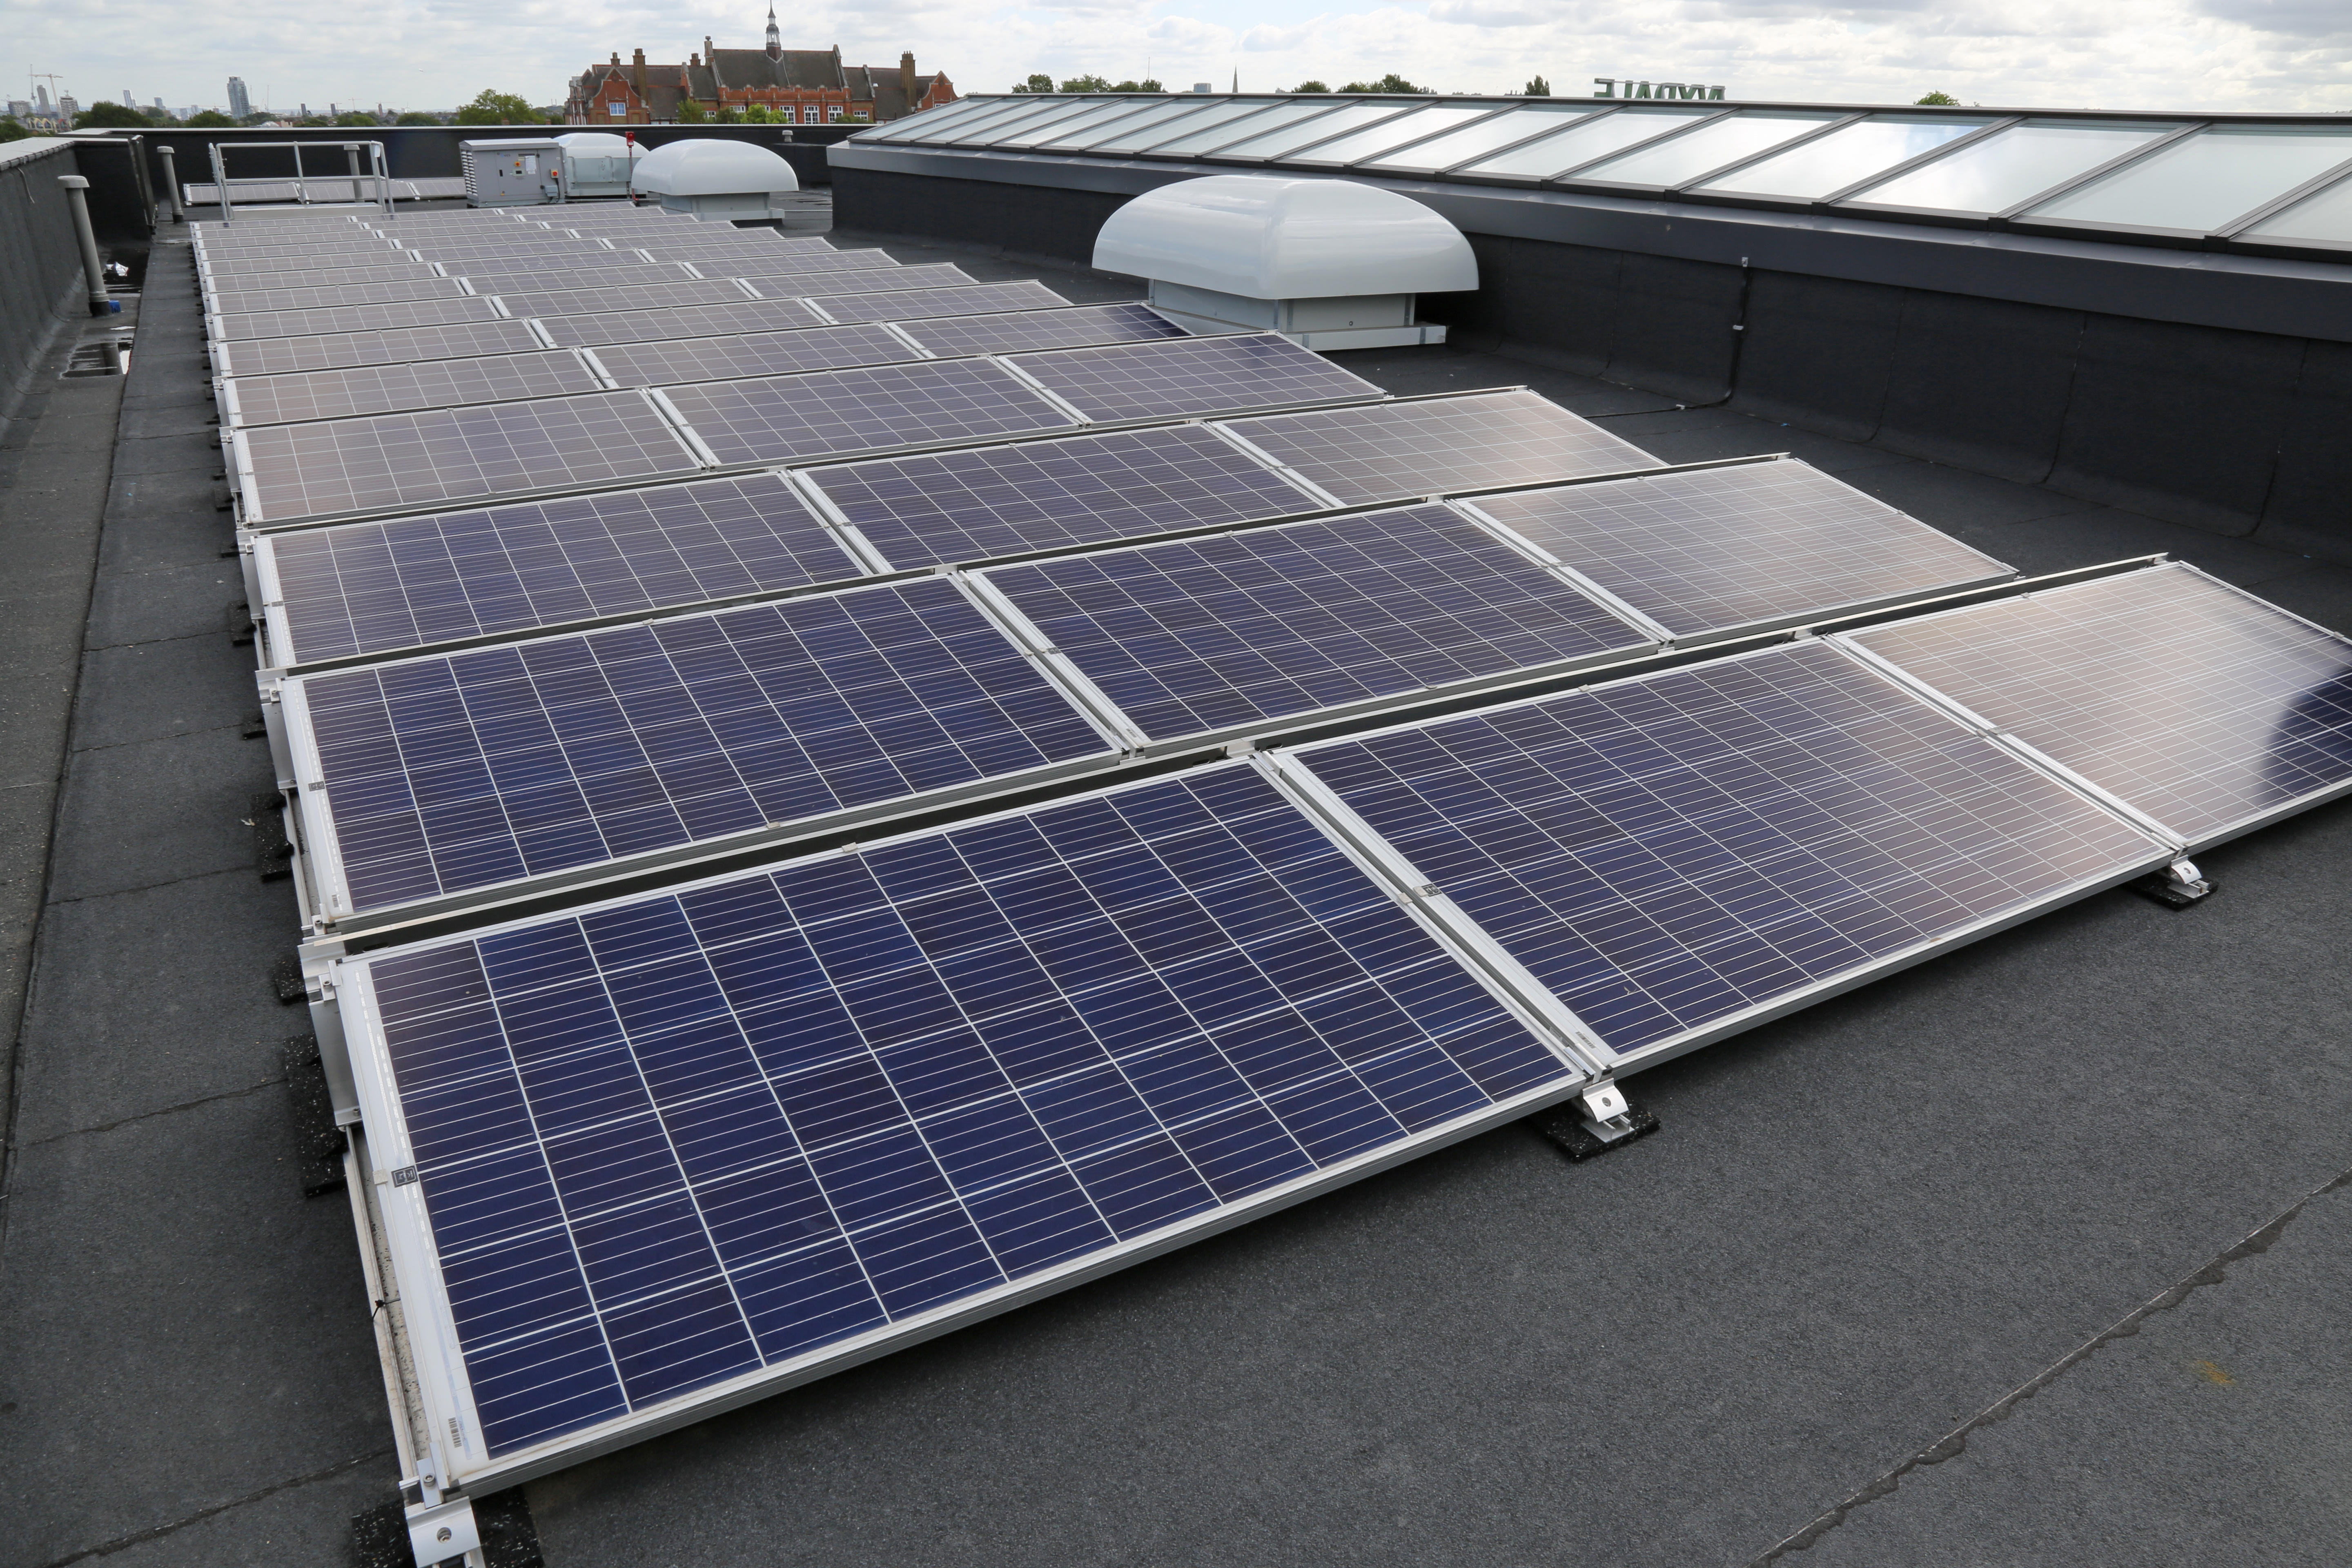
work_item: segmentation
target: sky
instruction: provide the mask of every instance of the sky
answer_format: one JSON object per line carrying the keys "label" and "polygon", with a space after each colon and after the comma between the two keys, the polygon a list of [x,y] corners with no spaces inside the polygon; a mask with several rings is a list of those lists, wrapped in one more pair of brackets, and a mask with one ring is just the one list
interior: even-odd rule
{"label": "sky", "polygon": [[[1199,81],[1269,91],[1315,78],[1335,87],[1395,71],[1438,91],[1514,92],[1541,74],[1557,95],[1589,95],[1593,77],[1700,81],[1735,99],[1895,102],[1940,89],[1970,104],[2066,108],[2352,111],[2352,0],[1899,0],[1844,6],[1778,0],[912,0],[816,3],[778,11],[787,47],[841,47],[846,62],[892,66],[911,48],[921,70],[943,68],[961,91],[1000,91],[1032,73],[1158,78],[1177,89]],[[681,61],[709,36],[721,47],[759,47],[765,18],[763,0],[392,0],[339,7],[305,0],[247,0],[219,8],[150,0],[0,0],[0,75],[9,98],[29,97],[31,71],[85,103],[131,94],[140,101],[225,108],[226,77],[242,75],[257,107],[451,108],[488,87],[554,104],[585,65],[642,46],[652,61]]]}

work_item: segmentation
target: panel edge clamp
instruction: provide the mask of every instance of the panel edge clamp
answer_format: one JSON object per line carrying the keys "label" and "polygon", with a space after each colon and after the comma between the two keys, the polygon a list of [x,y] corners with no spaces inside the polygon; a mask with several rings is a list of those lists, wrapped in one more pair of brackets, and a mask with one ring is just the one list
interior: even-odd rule
{"label": "panel edge clamp", "polygon": [[1612,1151],[1658,1131],[1661,1125],[1655,1114],[1633,1104],[1614,1079],[1604,1078],[1591,1084],[1568,1100],[1529,1118],[1529,1124],[1542,1136],[1559,1146],[1570,1160],[1580,1162]]}
{"label": "panel edge clamp", "polygon": [[409,1507],[405,1511],[412,1551],[418,1568],[427,1568],[453,1558],[464,1559],[481,1551],[480,1535],[470,1498],[461,1497],[447,1498],[438,1503]]}
{"label": "panel edge clamp", "polygon": [[2200,901],[2217,890],[2217,886],[2201,873],[2190,859],[2183,857],[2175,860],[2162,871],[2140,878],[2131,884],[2133,889],[2173,910],[2184,909]]}

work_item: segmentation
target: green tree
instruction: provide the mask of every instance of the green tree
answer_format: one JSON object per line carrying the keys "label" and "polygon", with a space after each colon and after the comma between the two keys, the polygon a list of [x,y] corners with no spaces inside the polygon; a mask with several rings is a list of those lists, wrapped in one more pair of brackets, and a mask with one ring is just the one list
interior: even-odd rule
{"label": "green tree", "polygon": [[217,110],[205,110],[189,117],[185,123],[189,128],[199,128],[235,127],[238,122],[227,115]]}
{"label": "green tree", "polygon": [[1060,91],[1066,93],[1097,93],[1113,90],[1106,79],[1098,75],[1087,75],[1066,79],[1060,84]]}
{"label": "green tree", "polygon": [[1532,98],[1549,97],[1551,92],[1548,80],[1540,74],[1530,78],[1523,90],[1522,96]]}
{"label": "green tree", "polygon": [[710,115],[698,101],[689,98],[681,98],[677,106],[677,121],[683,124],[701,124],[709,122]]}
{"label": "green tree", "polygon": [[1147,79],[1141,81],[1124,80],[1105,89],[1115,93],[1160,93],[1165,90],[1162,83],[1154,79]]}
{"label": "green tree", "polygon": [[1319,80],[1309,79],[1302,82],[1289,91],[1293,94],[1328,94],[1330,90],[1327,84]]}
{"label": "green tree", "polygon": [[1391,72],[1373,83],[1352,82],[1339,89],[1341,93],[1355,94],[1420,95],[1433,95],[1433,89],[1414,85],[1395,72]]}
{"label": "green tree", "polygon": [[402,112],[395,117],[394,123],[397,125],[437,125],[443,123],[440,116],[424,111],[412,110]]}
{"label": "green tree", "polygon": [[244,127],[257,127],[266,125],[277,118],[270,110],[257,110],[242,117],[235,122]]}
{"label": "green tree", "polygon": [[77,113],[74,122],[74,129],[104,128],[138,128],[150,126],[152,122],[137,110],[106,100],[100,100]]}
{"label": "green tree", "polygon": [[1957,107],[1960,104],[1958,99],[1940,90],[1932,90],[1916,101],[1919,106]]}
{"label": "green tree", "polygon": [[356,110],[340,112],[331,122],[334,126],[351,128],[375,127],[379,122],[373,114]]}
{"label": "green tree", "polygon": [[518,125],[544,123],[542,118],[520,96],[485,89],[457,111],[456,122],[462,125]]}
{"label": "green tree", "polygon": [[12,116],[0,116],[0,143],[30,137],[34,133]]}
{"label": "green tree", "polygon": [[1054,79],[1049,76],[1040,72],[1029,75],[1023,83],[1014,86],[1010,89],[1013,94],[1049,94],[1055,90]]}

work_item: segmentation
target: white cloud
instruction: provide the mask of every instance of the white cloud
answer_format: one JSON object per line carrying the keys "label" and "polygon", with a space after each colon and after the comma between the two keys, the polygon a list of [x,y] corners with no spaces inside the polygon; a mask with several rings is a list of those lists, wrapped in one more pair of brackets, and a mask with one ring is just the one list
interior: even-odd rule
{"label": "white cloud", "polygon": [[[2351,110],[2352,2],[2334,0],[1894,0],[1843,5],[1811,0],[817,0],[784,20],[792,47],[840,47],[852,63],[894,64],[903,47],[968,90],[998,91],[1034,71],[1224,82],[1239,68],[1245,90],[1374,78],[1392,70],[1444,90],[1510,90],[1539,72],[1560,92],[1586,91],[1594,75],[1725,83],[1733,97],[1906,102],[1934,88],[1984,105],[2241,110]],[[157,0],[0,0],[1,68],[22,95],[26,71],[57,71],[84,102],[129,89],[142,100],[218,104],[226,75],[239,74],[276,107],[337,102],[448,108],[488,86],[551,103],[583,65],[642,46],[653,59],[681,60],[709,35],[723,47],[755,47],[765,15],[761,0],[397,0],[341,10],[289,0],[252,0],[197,13]]]}

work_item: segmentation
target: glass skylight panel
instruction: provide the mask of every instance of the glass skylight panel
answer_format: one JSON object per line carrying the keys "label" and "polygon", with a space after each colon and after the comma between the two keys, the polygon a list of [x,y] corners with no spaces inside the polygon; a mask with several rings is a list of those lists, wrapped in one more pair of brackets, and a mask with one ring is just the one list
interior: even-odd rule
{"label": "glass skylight panel", "polygon": [[1154,742],[1245,729],[1265,721],[1651,646],[1650,639],[1529,558],[1448,508],[1424,505],[992,569],[986,577]]}
{"label": "glass skylight panel", "polygon": [[1700,108],[1626,108],[1589,115],[1558,133],[1460,170],[1462,174],[1543,180],[1617,150],[1666,132],[1679,123],[1721,111]]}
{"label": "glass skylight panel", "polygon": [[1801,462],[1785,460],[1475,499],[1467,504],[1526,538],[1682,638],[1820,616],[1859,605],[1953,589],[2011,575],[2011,568]]}
{"label": "glass skylight panel", "polygon": [[1070,302],[1039,282],[1022,280],[1001,283],[824,296],[819,307],[836,321],[911,321],[928,318],[1057,307]]}
{"label": "glass skylight panel", "polygon": [[830,372],[780,379],[675,386],[664,394],[722,463],[755,463],[824,454],[960,441],[1069,426],[1072,421],[1002,368],[987,360],[956,360]]}
{"label": "glass skylight panel", "polygon": [[908,142],[952,142],[971,134],[983,134],[988,126],[994,124],[1009,125],[1014,120],[1070,100],[1057,98],[1049,105],[1026,97],[994,100],[987,110],[971,116],[950,120],[946,117],[922,124],[919,130],[911,127],[900,140]]}
{"label": "glass skylight panel", "polygon": [[576,354],[564,350],[304,372],[282,375],[232,378],[225,386],[235,424],[248,426],[385,413],[400,409],[434,408],[597,391],[604,385]]}
{"label": "glass skylight panel", "polygon": [[1521,390],[1411,403],[1375,404],[1232,422],[1227,427],[1347,504],[1382,502],[1455,491],[1658,467],[1658,459],[1531,392]]}
{"label": "glass skylight panel", "polygon": [[2301,240],[2352,244],[2352,179],[2338,183],[2263,221],[2255,230],[2241,235],[2241,238],[2290,242]]}
{"label": "glass skylight panel", "polygon": [[1045,111],[996,121],[988,126],[957,136],[957,146],[988,146],[1024,142],[1036,136],[1050,135],[1055,128],[1085,120],[1104,107],[1100,97],[1087,95],[1063,100]]}
{"label": "glass skylight panel", "polygon": [[1132,419],[1301,403],[1378,398],[1381,389],[1274,333],[1192,338],[1027,355],[1019,362],[1021,369],[1097,422]]}
{"label": "glass skylight panel", "polygon": [[1193,122],[1192,118],[1224,106],[1221,104],[1205,104],[1201,99],[1180,96],[1165,100],[1132,114],[1111,121],[1089,121],[1086,126],[1055,134],[1043,145],[1048,150],[1127,150],[1172,133],[1181,124]]}
{"label": "glass skylight panel", "polygon": [[391,651],[851,579],[866,574],[778,475],[759,475],[264,535],[254,545],[275,600],[268,618],[273,659],[283,666]]}
{"label": "glass skylight panel", "polygon": [[1041,101],[1034,100],[1015,104],[1010,112],[992,117],[984,122],[972,122],[952,128],[947,137],[937,139],[954,145],[983,145],[1026,124],[1039,124],[1086,106],[1087,99],[1063,97]]}
{"label": "glass skylight panel", "polygon": [[2352,644],[2181,564],[2169,564],[1847,635],[1847,638],[2139,809],[2194,846],[2352,781]]}
{"label": "glass skylight panel", "polygon": [[805,471],[826,497],[892,565],[901,568],[979,561],[1315,510],[1319,502],[1202,426],[1178,426],[913,456]]}
{"label": "glass skylight panel", "polygon": [[999,100],[982,99],[967,99],[920,112],[897,124],[866,127],[851,139],[861,143],[907,139],[929,135],[959,121],[976,121],[982,114],[1000,108]]}
{"label": "glass skylight panel", "polygon": [[542,346],[522,321],[500,320],[364,332],[214,342],[210,346],[217,373],[232,377],[532,352]]}
{"label": "glass skylight panel", "polygon": [[321,845],[320,892],[330,915],[363,914],[717,840],[1103,755],[1111,742],[953,583],[929,578],[296,679],[285,691],[291,744],[325,786],[306,806],[307,837]]}
{"label": "glass skylight panel", "polygon": [[1105,142],[1099,150],[1144,150],[1161,156],[1198,154],[1243,138],[1269,133],[1334,108],[1334,100],[1311,98],[1287,100],[1227,101],[1179,123],[1164,122],[1137,135]]}
{"label": "glass skylight panel", "polygon": [[2176,125],[2028,121],[1848,198],[1877,205],[1985,214],[2000,212],[2179,128]]}
{"label": "glass skylight panel", "polygon": [[1840,118],[1835,113],[1793,113],[1756,111],[1737,113],[1653,147],[1642,149],[1599,165],[1579,170],[1574,178],[1671,188],[1697,178],[1711,170],[1765,151]]}
{"label": "glass skylight panel", "polygon": [[1595,111],[1588,107],[1546,107],[1519,108],[1398,152],[1363,165],[1369,169],[1413,173],[1434,172],[1471,161],[1485,153],[1567,125]]}
{"label": "glass skylight panel", "polygon": [[1299,161],[1314,165],[1344,165],[1369,157],[1406,142],[1435,134],[1446,129],[1497,112],[1496,105],[1439,105],[1416,110],[1405,117],[1382,122],[1333,142],[1317,146],[1299,154]]}
{"label": "glass skylight panel", "polygon": [[578,347],[790,330],[829,325],[812,307],[797,300],[738,300],[719,304],[615,312],[608,315],[547,318],[540,325],[560,346]]}
{"label": "glass skylight panel", "polygon": [[1237,763],[359,960],[337,968],[368,1102],[398,1111],[369,1125],[369,1148],[416,1173],[388,1202],[436,1266],[430,1279],[396,1279],[411,1321],[452,1346],[470,1442],[454,1462],[461,1478],[497,1459],[635,1417],[660,1419],[698,1389],[807,1369],[942,1310],[985,1308],[1246,1215],[1254,1204],[1517,1113],[1582,1079],[1253,768]]}
{"label": "glass skylight panel", "polygon": [[1140,304],[1114,304],[1075,309],[994,315],[950,317],[901,329],[937,356],[1004,353],[1186,336],[1185,331]]}
{"label": "glass skylight panel", "polygon": [[2210,128],[2032,210],[2026,216],[2208,233],[2352,158],[2352,127],[2227,125]]}
{"label": "glass skylight panel", "polygon": [[1391,103],[1356,102],[1320,117],[1301,121],[1289,127],[1267,132],[1216,152],[1219,157],[1277,160],[1291,152],[1302,150],[1307,144],[1367,128],[1411,111],[1412,106]]}
{"label": "glass skylight panel", "polygon": [[1058,145],[1069,139],[1083,141],[1106,132],[1112,123],[1158,105],[1164,100],[1118,95],[1108,101],[1097,102],[1076,114],[1055,122],[1012,133],[1012,140],[1024,145]]}
{"label": "glass skylight panel", "polygon": [[702,465],[641,393],[632,391],[267,427],[236,434],[249,524],[415,505],[428,505],[693,471]]}
{"label": "glass skylight panel", "polygon": [[1962,118],[1890,116],[1863,121],[1739,169],[1709,184],[1707,190],[1815,199],[1864,180],[1875,171],[1890,168],[1989,124],[1990,117]]}
{"label": "glass skylight panel", "polygon": [[216,341],[370,331],[417,326],[499,320],[499,311],[487,297],[467,296],[393,303],[253,313],[216,317],[210,325],[210,335]]}
{"label": "glass skylight panel", "polygon": [[1295,754],[1398,852],[1412,874],[1446,895],[1623,1059],[1711,1027],[1734,1027],[1813,988],[1857,977],[2037,906],[2162,863],[2157,841],[1830,645],[1814,641],[1303,750]]}

